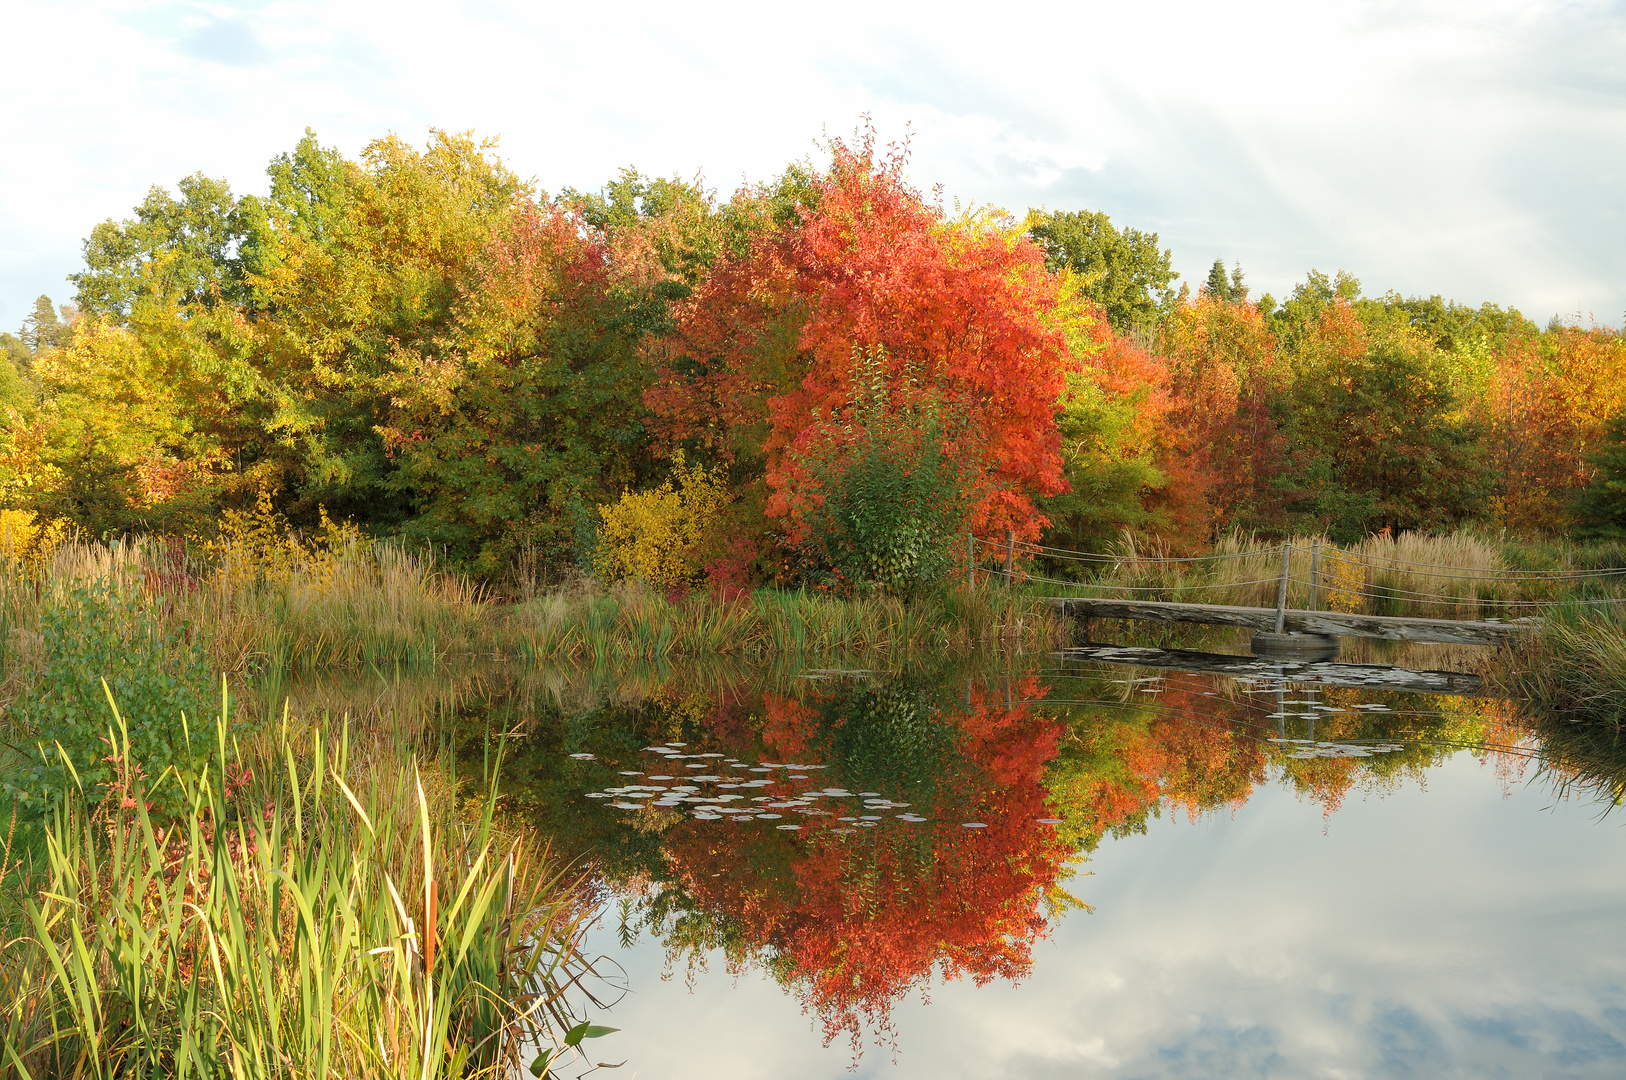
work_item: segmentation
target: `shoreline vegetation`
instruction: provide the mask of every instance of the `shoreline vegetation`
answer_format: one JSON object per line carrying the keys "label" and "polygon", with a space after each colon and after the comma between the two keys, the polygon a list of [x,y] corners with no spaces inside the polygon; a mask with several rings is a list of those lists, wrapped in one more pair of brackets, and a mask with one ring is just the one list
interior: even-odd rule
{"label": "shoreline vegetation", "polygon": [[[7,701],[1,758],[5,951],[3,1032],[15,1075],[113,1075],[155,1069],[166,1074],[419,1075],[424,1045],[450,1048],[428,1056],[447,1076],[515,1076],[522,1046],[576,1053],[608,989],[576,947],[594,894],[583,877],[508,825],[497,798],[500,746],[478,782],[433,745],[433,715],[456,706],[458,666],[476,662],[553,673],[553,697],[601,693],[620,669],[647,691],[689,664],[775,668],[793,683],[803,669],[886,669],[921,654],[1003,667],[1071,643],[1079,629],[1052,614],[1046,596],[1075,589],[1247,604],[1273,603],[1282,558],[1279,544],[1232,537],[1207,562],[1174,561],[1131,540],[1056,579],[1053,553],[1015,553],[1008,578],[1001,562],[908,597],[762,589],[729,595],[578,578],[550,587],[484,588],[422,553],[335,526],[315,537],[231,532],[194,546],[153,538],[11,546],[0,565],[0,672]],[[1552,770],[1572,789],[1620,794],[1619,716],[1626,705],[1626,620],[1596,600],[1620,555],[1613,547],[1513,544],[1461,533],[1437,538],[1407,534],[1339,547],[1310,536],[1293,543],[1321,549],[1319,603],[1341,608],[1479,618],[1502,605],[1542,603],[1543,630],[1502,651],[1479,650],[1478,667],[1498,692],[1527,702],[1532,733],[1553,744]],[[306,687],[293,710],[292,681],[375,674],[368,704]],[[222,700],[211,732],[195,683],[223,672],[242,697]],[[1223,635],[1185,627],[1164,635],[1170,645],[1211,646]],[[1308,600],[1296,552],[1290,604]],[[129,669],[85,696],[97,671]]]}
{"label": "shoreline vegetation", "polygon": [[[578,947],[590,914],[578,875],[530,838],[501,824],[494,773],[481,795],[438,762],[420,766],[412,753],[353,747],[347,735],[287,723],[248,754],[228,736],[224,716],[195,736],[215,743],[208,764],[195,774],[169,773],[143,790],[125,722],[114,710],[115,777],[100,800],[75,784],[45,823],[42,866],[14,850],[15,832],[6,840],[0,960],[0,1071],[14,1076],[441,1076],[515,1076],[549,1045],[564,1059],[596,1030],[572,1011],[606,1004],[593,996],[595,972]],[[167,783],[182,797],[180,811],[160,816],[143,798]]]}

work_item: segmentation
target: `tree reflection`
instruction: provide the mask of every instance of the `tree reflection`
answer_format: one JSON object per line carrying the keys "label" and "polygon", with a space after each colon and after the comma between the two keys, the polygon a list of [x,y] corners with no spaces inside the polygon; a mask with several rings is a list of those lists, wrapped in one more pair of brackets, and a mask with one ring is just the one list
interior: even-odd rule
{"label": "tree reflection", "polygon": [[[1626,754],[1615,740],[1521,717],[1501,701],[1332,686],[1306,687],[1198,673],[1092,666],[1005,675],[926,669],[872,676],[649,677],[574,688],[518,676],[505,692],[467,693],[456,707],[464,760],[477,759],[504,731],[507,805],[590,869],[604,899],[619,899],[625,932],[658,935],[672,965],[692,970],[718,951],[733,972],[757,967],[770,973],[818,1019],[827,1041],[846,1035],[858,1051],[867,1030],[887,1039],[893,1006],[936,978],[1021,979],[1031,968],[1033,947],[1066,908],[1087,906],[1065,891],[1076,867],[1106,838],[1133,835],[1166,810],[1194,818],[1238,809],[1260,785],[1278,782],[1332,815],[1352,791],[1384,793],[1467,747],[1515,780],[1540,734],[1552,752],[1543,768],[1558,786],[1616,797],[1626,770]],[[675,774],[667,790],[701,775],[721,775],[727,762],[823,765],[804,774],[780,768],[771,787],[741,789],[742,800],[768,790],[782,819],[697,818],[699,806],[671,801],[630,810],[583,795],[653,781],[655,772]],[[798,793],[824,788],[850,791],[852,799],[790,805]],[[865,792],[890,804],[862,823],[856,804]],[[652,743],[695,755],[653,765]],[[717,794],[705,784],[687,784],[689,793]]]}
{"label": "tree reflection", "polygon": [[[712,824],[686,820],[666,832],[664,851],[671,878],[660,883],[646,909],[646,924],[663,935],[674,957],[696,958],[718,947],[733,967],[761,962],[821,1020],[827,1042],[845,1032],[858,1048],[865,1026],[885,1034],[892,1005],[933,978],[1017,979],[1030,970],[1032,945],[1048,928],[1047,914],[1068,901],[1057,885],[1069,853],[1047,818],[1044,766],[1055,755],[1061,728],[1026,704],[1006,704],[1004,689],[975,684],[961,694],[948,693],[937,678],[902,676],[832,683],[795,696],[776,692],[762,696],[761,744],[767,760],[825,762],[818,782],[882,794],[933,820],[921,824],[889,820],[867,829],[829,818],[810,818],[803,833],[758,829],[723,835]],[[1013,685],[1013,703],[1040,695],[1038,680],[1026,677]]]}

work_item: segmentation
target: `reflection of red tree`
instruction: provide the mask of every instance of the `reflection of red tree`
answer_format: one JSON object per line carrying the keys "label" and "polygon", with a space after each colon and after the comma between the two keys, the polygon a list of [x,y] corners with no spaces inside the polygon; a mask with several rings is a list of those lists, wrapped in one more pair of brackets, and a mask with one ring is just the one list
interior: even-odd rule
{"label": "reflection of red tree", "polygon": [[[739,843],[721,843],[714,826],[687,822],[667,834],[667,860],[696,906],[711,917],[730,920],[739,936],[731,960],[766,959],[782,980],[798,988],[805,1006],[820,1016],[827,1041],[845,1030],[858,1046],[863,1025],[885,1032],[891,1005],[938,972],[947,979],[968,975],[979,984],[998,978],[1019,978],[1029,970],[1031,944],[1047,930],[1040,904],[1056,884],[1067,854],[1051,827],[1036,822],[1047,814],[1042,770],[1057,750],[1059,726],[1021,706],[1010,709],[974,694],[969,709],[937,718],[960,728],[960,755],[975,766],[938,807],[955,818],[914,825],[892,821],[850,836],[833,832],[831,818],[796,819],[808,827],[801,833],[757,831]],[[804,758],[816,733],[817,711],[807,703],[770,695],[765,701],[764,744],[782,761]],[[1018,688],[1019,699],[1034,699],[1043,691],[1031,678]],[[962,821],[986,822],[984,830],[965,829]],[[822,783],[840,783],[840,777],[822,774]]]}

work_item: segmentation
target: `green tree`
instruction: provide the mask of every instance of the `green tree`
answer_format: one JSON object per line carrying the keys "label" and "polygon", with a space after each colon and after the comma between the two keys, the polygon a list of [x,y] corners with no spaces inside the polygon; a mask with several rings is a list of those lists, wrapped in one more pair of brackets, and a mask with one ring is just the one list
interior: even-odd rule
{"label": "green tree", "polygon": [[1202,290],[1204,294],[1229,303],[1241,303],[1247,300],[1248,294],[1243,272],[1239,263],[1234,264],[1232,270],[1227,274],[1222,258],[1216,258],[1210,269]]}
{"label": "green tree", "polygon": [[1282,482],[1299,493],[1292,509],[1312,514],[1341,542],[1356,539],[1377,528],[1432,530],[1459,524],[1481,512],[1487,479],[1479,451],[1481,430],[1460,408],[1446,360],[1425,337],[1410,330],[1368,331],[1347,301],[1331,303],[1300,345],[1292,389],[1284,403],[1284,422],[1299,468]]}
{"label": "green tree", "polygon": [[1158,247],[1158,235],[1127,227],[1118,230],[1103,212],[1030,211],[1030,235],[1046,252],[1046,265],[1055,272],[1068,267],[1084,281],[1083,293],[1102,308],[1114,329],[1122,332],[1136,326],[1149,326],[1175,297],[1168,285],[1177,277],[1171,268],[1171,252]]}
{"label": "green tree", "polygon": [[32,353],[20,336],[9,333],[0,333],[0,356],[18,372],[25,373],[32,367]]}
{"label": "green tree", "polygon": [[1580,524],[1578,534],[1585,537],[1626,538],[1626,413],[1618,413],[1606,421],[1602,440],[1594,453],[1588,455],[1587,460],[1594,470],[1592,479],[1579,495],[1576,505],[1576,515]]}
{"label": "green tree", "polygon": [[65,306],[58,310],[47,295],[41,295],[36,300],[29,316],[25,318],[23,326],[19,333],[22,344],[30,351],[32,357],[37,357],[45,351],[65,346],[70,339],[71,325],[75,314],[72,308]]}
{"label": "green tree", "polygon": [[123,321],[143,296],[169,297],[184,305],[207,303],[236,292],[235,249],[242,237],[236,202],[225,180],[211,179],[197,173],[178,182],[179,198],[156,184],[135,209],[135,217],[116,223],[110,219],[96,226],[84,243],[85,269],[69,278],[78,288],[76,304],[83,313]]}

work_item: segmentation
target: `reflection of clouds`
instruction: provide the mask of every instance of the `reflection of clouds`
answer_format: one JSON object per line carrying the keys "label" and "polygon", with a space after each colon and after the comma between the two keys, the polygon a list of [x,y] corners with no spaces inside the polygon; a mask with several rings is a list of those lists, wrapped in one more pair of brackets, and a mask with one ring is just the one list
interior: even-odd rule
{"label": "reflection of clouds", "polygon": [[[896,1067],[884,1050],[865,1055],[857,1075],[907,1080],[919,1077],[1614,1077],[1626,1064],[1626,832],[1588,806],[1559,804],[1539,789],[1523,788],[1505,801],[1490,771],[1462,754],[1428,774],[1426,792],[1412,785],[1382,799],[1352,800],[1330,819],[1276,787],[1261,790],[1240,811],[1190,824],[1162,819],[1145,835],[1105,843],[1071,890],[1096,905],[1096,915],[1071,914],[1036,951],[1033,976],[1020,985],[937,985],[928,1006],[908,1002],[893,1011],[899,1037]],[[701,978],[694,996],[658,982],[659,950],[644,949],[632,965],[634,998],[617,1010],[616,1060],[627,1055],[643,1076],[832,1077],[847,1063],[842,1046],[825,1051],[794,1003],[759,973],[748,973],[734,986],[720,968]]]}

